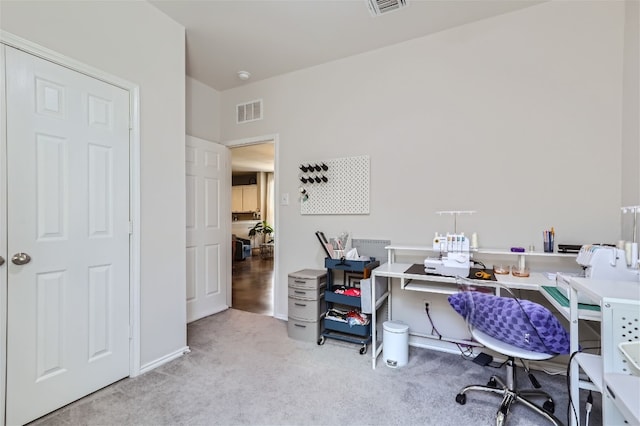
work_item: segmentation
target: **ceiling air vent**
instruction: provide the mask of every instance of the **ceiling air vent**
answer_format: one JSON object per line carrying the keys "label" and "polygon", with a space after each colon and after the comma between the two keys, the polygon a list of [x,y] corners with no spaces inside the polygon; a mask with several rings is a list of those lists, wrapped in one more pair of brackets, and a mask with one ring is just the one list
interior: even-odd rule
{"label": "ceiling air vent", "polygon": [[373,16],[377,16],[400,9],[407,6],[407,0],[366,0],[370,12]]}
{"label": "ceiling air vent", "polygon": [[261,120],[263,117],[262,99],[248,102],[249,103],[239,104],[236,106],[237,114],[237,122],[238,124],[252,121]]}

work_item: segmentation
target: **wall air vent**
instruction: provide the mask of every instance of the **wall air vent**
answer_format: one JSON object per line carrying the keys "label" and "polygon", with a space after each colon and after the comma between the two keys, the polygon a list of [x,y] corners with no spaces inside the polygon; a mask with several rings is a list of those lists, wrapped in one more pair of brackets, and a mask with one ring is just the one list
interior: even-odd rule
{"label": "wall air vent", "polygon": [[236,113],[237,120],[237,124],[244,123],[252,121],[261,120],[263,117],[263,103],[262,99],[259,99],[242,104],[238,104],[236,107],[237,115]]}
{"label": "wall air vent", "polygon": [[406,7],[408,0],[365,0],[368,6],[370,12],[374,17]]}

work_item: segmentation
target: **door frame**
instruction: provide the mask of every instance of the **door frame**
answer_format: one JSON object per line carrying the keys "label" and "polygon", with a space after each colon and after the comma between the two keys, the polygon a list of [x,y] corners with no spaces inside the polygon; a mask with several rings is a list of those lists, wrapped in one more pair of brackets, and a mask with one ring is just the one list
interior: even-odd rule
{"label": "door frame", "polygon": [[[279,185],[279,133],[253,137],[222,142],[223,145],[229,148],[251,145],[273,141],[274,145],[274,227],[276,230],[280,229],[279,216],[279,202],[278,204],[280,190]],[[274,266],[273,301],[274,312],[273,316],[280,319],[287,319],[286,317],[280,318],[277,313],[282,312],[277,305],[278,301],[281,300],[279,293],[281,291],[276,284],[278,275],[279,267],[278,263],[280,247],[276,239],[274,250]],[[227,294],[229,306],[233,307],[231,303],[232,291],[232,259],[229,263],[229,285]]]}
{"label": "door frame", "polygon": [[[129,262],[129,376],[134,377],[140,374],[140,132],[139,89],[138,85],[110,74],[0,29],[0,44],[12,47],[32,55],[123,89],[129,93],[130,112],[129,133],[129,169],[130,173],[129,202],[130,231],[129,248],[130,257]],[[0,267],[0,339],[0,382],[1,394],[5,396],[6,382],[7,336],[6,332],[7,320],[7,296],[6,265]],[[0,83],[2,85],[0,103],[0,169],[5,171],[7,166],[6,149],[6,95],[4,91],[5,83],[4,71]],[[8,263],[6,238],[7,224],[6,209],[2,209],[0,213],[0,240],[0,254]],[[7,192],[5,175],[0,175],[0,199],[6,199]],[[5,424],[5,397],[0,399],[0,425]],[[4,46],[0,46],[2,50],[0,57],[0,66],[4,68]]]}

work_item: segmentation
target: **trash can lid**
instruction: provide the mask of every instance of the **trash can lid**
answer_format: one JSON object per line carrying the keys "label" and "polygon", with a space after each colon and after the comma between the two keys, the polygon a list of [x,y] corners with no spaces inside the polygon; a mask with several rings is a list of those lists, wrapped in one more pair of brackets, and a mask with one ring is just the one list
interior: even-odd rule
{"label": "trash can lid", "polygon": [[289,277],[295,278],[308,279],[317,279],[327,275],[327,269],[322,270],[310,269],[303,269],[289,274]]}
{"label": "trash can lid", "polygon": [[393,321],[385,321],[383,324],[383,329],[390,332],[399,333],[403,333],[408,331],[409,327],[408,325],[401,322]]}

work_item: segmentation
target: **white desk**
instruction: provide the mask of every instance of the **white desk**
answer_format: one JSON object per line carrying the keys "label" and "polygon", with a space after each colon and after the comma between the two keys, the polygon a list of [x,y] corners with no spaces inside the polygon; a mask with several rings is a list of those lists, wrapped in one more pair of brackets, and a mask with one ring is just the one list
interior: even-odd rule
{"label": "white desk", "polygon": [[607,421],[606,424],[623,424],[625,420],[631,424],[640,424],[640,377],[627,375],[616,373],[608,373],[604,375],[605,394],[603,403]]}
{"label": "white desk", "polygon": [[[569,321],[570,319],[570,306],[566,306],[557,301],[554,297],[547,292],[541,289],[542,294],[550,303],[555,309]],[[583,309],[578,306],[578,315],[579,319],[584,320],[601,321],[601,313],[599,309],[597,310]],[[564,276],[559,273],[554,287],[562,288],[567,290],[567,300],[569,296],[570,286],[570,280],[576,278],[571,276]],[[597,301],[591,302],[597,305]]]}
{"label": "white desk", "polygon": [[[459,291],[454,277],[405,273],[414,264],[408,263],[396,263],[396,255],[398,251],[423,252],[433,252],[432,246],[396,245],[386,246],[388,253],[388,262],[381,265],[372,271],[372,282],[376,283],[376,277],[383,277],[389,279],[395,278],[399,280],[401,289],[406,290],[440,294],[454,294]],[[477,281],[478,285],[497,288],[495,293],[499,294],[499,285],[513,289],[517,289],[539,291],[541,286],[556,286],[555,280],[549,279],[544,274],[532,272],[529,277],[516,277],[509,274],[495,274],[497,282],[485,280]],[[372,369],[376,368],[377,359],[382,351],[382,345],[378,342],[377,333],[378,310],[386,301],[388,306],[387,313],[387,320],[392,319],[391,304],[391,283],[388,279],[386,291],[381,294],[376,294],[375,284],[372,288]],[[493,255],[528,256],[567,257],[575,257],[575,254],[531,252],[521,253],[495,249],[477,249],[474,253]]]}
{"label": "white desk", "polygon": [[[638,415],[638,401],[640,401],[640,378],[629,376],[629,368],[616,346],[622,341],[638,340],[638,324],[640,320],[640,283],[580,278],[571,278],[569,282],[570,290],[570,305],[568,318],[570,322],[571,353],[579,351],[579,332],[578,325],[580,319],[595,319],[581,316],[578,306],[578,291],[590,298],[601,307],[601,355],[577,353],[570,367],[570,391],[571,399],[579,413],[579,389],[590,389],[603,393],[603,424],[616,424],[623,416],[635,416],[625,420],[640,423]],[[579,375],[580,367],[590,380],[586,381],[580,380]],[[617,398],[602,392],[606,384]],[[575,425],[579,422],[572,416],[570,425]],[[624,379],[617,377],[621,374],[632,379]],[[633,401],[633,406],[627,406],[628,401]],[[634,382],[637,386],[627,386]],[[607,403],[607,398],[612,399]]]}
{"label": "white desk", "polygon": [[[638,377],[631,376],[617,347],[619,342],[629,338],[624,331],[629,325],[623,322],[631,320],[635,328],[640,321],[640,283],[570,277],[567,281],[558,280],[558,285],[562,285],[569,289],[569,307],[561,305],[545,291],[540,291],[545,297],[570,323],[571,353],[577,351],[579,346],[578,321],[583,320],[601,321],[602,355],[577,353],[571,366],[571,399],[579,406],[578,394],[581,387],[603,392],[603,419],[605,425],[619,424],[622,418],[634,424],[640,424],[640,386]],[[387,277],[387,289],[380,295],[375,294],[375,285],[372,286],[372,366],[375,370],[377,358],[383,349],[376,337],[376,311],[386,301],[391,302],[390,279],[395,278],[400,280],[400,289],[452,295],[458,291],[455,278],[405,273],[413,264],[396,263],[396,252],[401,250],[423,252],[433,251],[429,246],[402,246],[388,246],[388,261],[372,271],[372,282],[378,277]],[[549,280],[544,274],[532,273],[527,279],[508,275],[496,275],[499,284],[515,289],[541,290],[541,286],[556,287],[556,280]],[[484,249],[476,252],[492,255],[543,256],[576,257],[574,254],[550,253],[513,253],[502,250]],[[578,309],[577,296],[578,290],[601,307],[601,312]],[[578,374],[581,367],[591,381],[581,381]],[[492,281],[478,281],[479,285],[492,286]],[[391,303],[388,303],[387,318],[391,319]],[[638,331],[630,338],[638,340]],[[615,398],[607,390],[608,385]],[[572,416],[572,426],[576,421]]]}

